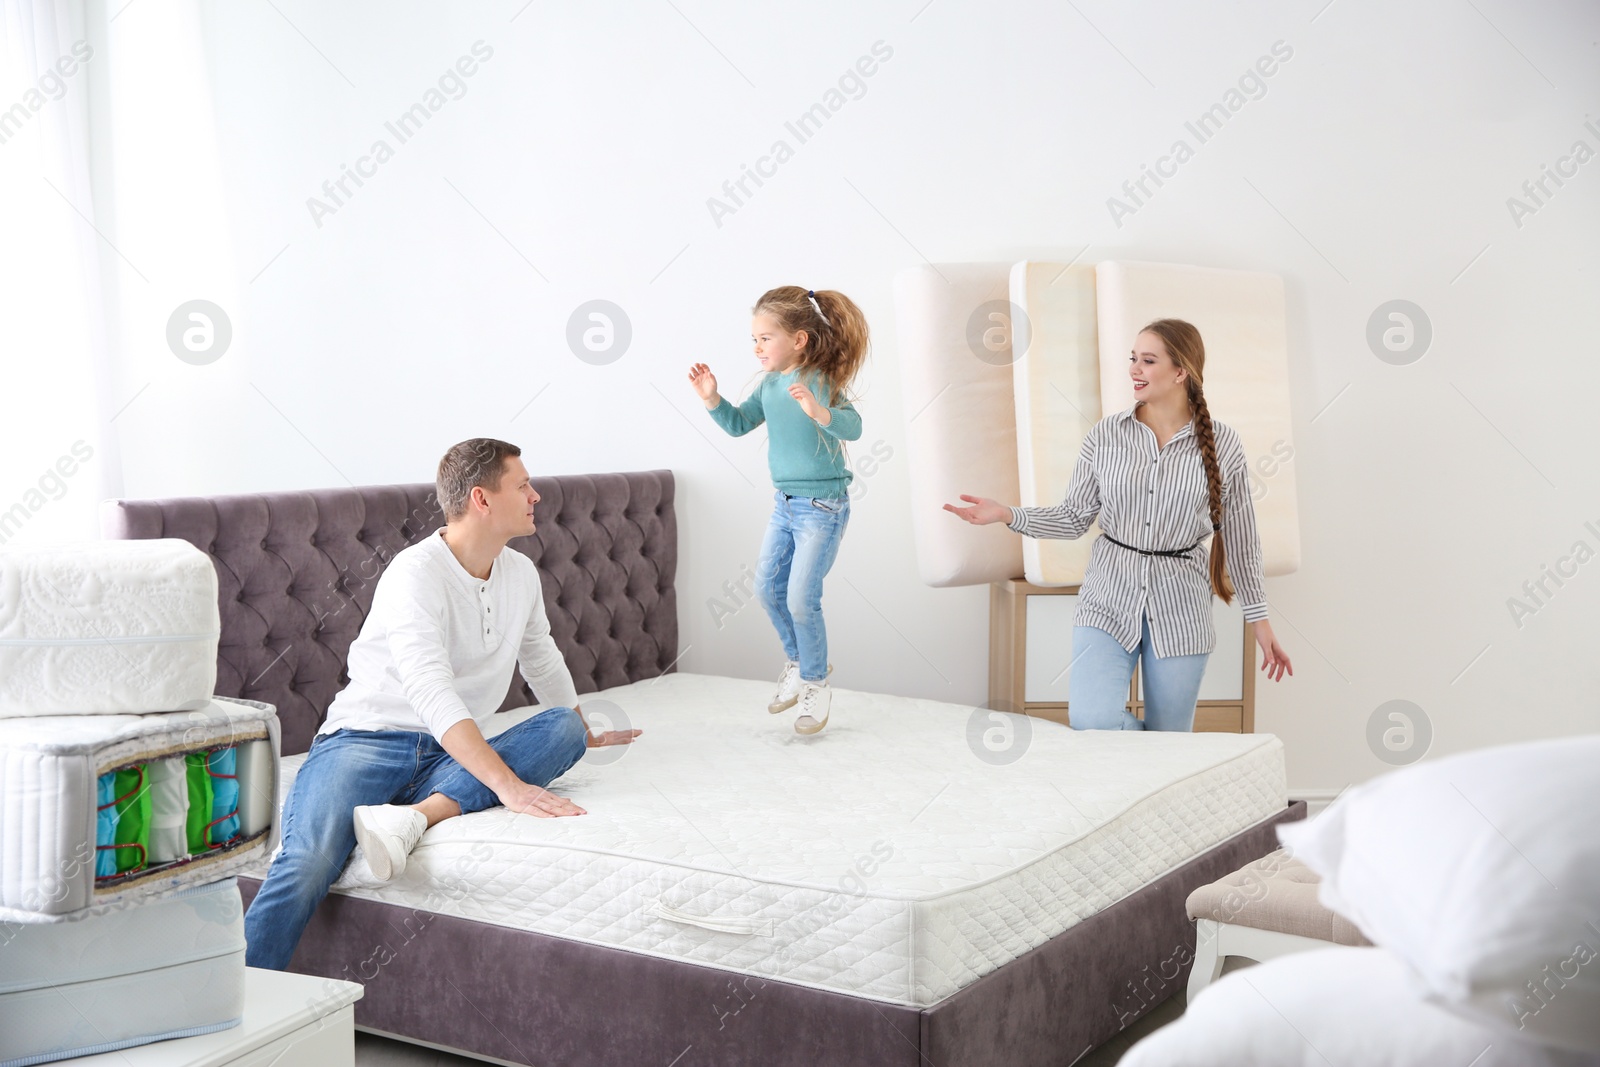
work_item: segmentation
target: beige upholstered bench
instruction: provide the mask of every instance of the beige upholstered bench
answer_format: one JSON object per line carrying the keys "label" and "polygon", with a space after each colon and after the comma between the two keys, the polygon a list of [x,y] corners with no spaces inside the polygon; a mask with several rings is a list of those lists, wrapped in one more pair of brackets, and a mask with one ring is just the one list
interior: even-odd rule
{"label": "beige upholstered bench", "polygon": [[1197,946],[1187,992],[1190,999],[1221,974],[1226,957],[1237,956],[1259,961],[1334,944],[1359,946],[1371,944],[1349,921],[1322,906],[1317,899],[1318,875],[1280,849],[1192,892],[1186,900],[1187,913],[1196,923]]}

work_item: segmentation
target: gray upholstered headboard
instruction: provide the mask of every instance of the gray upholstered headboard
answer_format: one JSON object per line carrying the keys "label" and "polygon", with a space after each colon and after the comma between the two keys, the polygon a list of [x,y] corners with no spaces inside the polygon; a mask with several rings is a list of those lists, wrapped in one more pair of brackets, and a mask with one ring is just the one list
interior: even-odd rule
{"label": "gray upholstered headboard", "polygon": [[[221,695],[265,701],[278,707],[285,755],[306,750],[333,697],[347,683],[346,656],[371,604],[377,578],[392,556],[444,524],[431,483],[210,497],[107,501],[101,525],[106,538],[183,538],[210,554],[218,572],[221,628],[216,691]],[[580,694],[656,676],[673,668],[678,655],[675,579],[677,544],[673,474],[659,471],[534,478],[541,501],[536,534],[509,543],[539,564],[551,627]],[[535,702],[528,687],[515,672],[502,709]]]}

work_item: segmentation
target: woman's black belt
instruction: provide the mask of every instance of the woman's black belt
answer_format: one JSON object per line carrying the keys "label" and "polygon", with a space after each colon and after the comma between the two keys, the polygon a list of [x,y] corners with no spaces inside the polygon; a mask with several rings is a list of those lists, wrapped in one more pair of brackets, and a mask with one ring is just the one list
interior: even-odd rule
{"label": "woman's black belt", "polygon": [[1177,550],[1149,550],[1137,548],[1119,541],[1102,531],[1101,536],[1115,545],[1148,556],[1161,556],[1187,559],[1189,552],[1203,543],[1203,539],[1185,549]]}

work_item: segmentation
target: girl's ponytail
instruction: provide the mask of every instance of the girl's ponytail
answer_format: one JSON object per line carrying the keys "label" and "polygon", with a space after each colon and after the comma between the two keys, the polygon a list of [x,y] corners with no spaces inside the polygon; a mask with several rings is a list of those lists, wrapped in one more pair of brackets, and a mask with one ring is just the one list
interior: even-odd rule
{"label": "girl's ponytail", "polygon": [[870,342],[869,329],[864,315],[856,304],[842,293],[834,290],[808,290],[793,285],[771,289],[759,299],[751,313],[771,315],[790,334],[804,333],[808,336],[800,354],[799,367],[825,382],[830,395],[818,398],[827,406],[835,406],[851,399],[848,389],[864,366]]}

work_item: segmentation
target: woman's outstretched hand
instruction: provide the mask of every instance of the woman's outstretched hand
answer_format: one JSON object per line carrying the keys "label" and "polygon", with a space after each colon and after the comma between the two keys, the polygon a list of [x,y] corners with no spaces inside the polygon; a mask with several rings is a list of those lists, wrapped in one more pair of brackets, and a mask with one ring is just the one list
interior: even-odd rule
{"label": "woman's outstretched hand", "polygon": [[984,525],[998,522],[1009,523],[1011,519],[1010,508],[991,499],[971,496],[963,494],[959,497],[973,506],[967,507],[959,507],[949,504],[944,504],[944,509],[956,515],[972,525]]}
{"label": "woman's outstretched hand", "polygon": [[1272,681],[1280,681],[1285,673],[1292,676],[1292,666],[1289,658],[1273,632],[1269,620],[1261,619],[1252,624],[1256,642],[1263,652],[1262,669]]}
{"label": "woman's outstretched hand", "polygon": [[716,380],[708,365],[701,363],[692,364],[688,377],[690,384],[698,395],[708,408],[717,406],[720,402]]}

